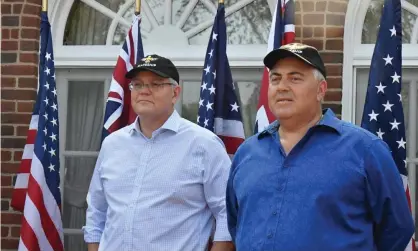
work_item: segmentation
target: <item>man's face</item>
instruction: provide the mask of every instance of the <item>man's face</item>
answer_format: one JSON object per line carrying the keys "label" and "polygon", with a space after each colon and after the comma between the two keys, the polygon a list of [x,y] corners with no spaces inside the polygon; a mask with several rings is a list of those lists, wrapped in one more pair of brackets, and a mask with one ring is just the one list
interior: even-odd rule
{"label": "man's face", "polygon": [[279,60],[269,73],[269,78],[268,99],[269,107],[273,114],[279,119],[288,119],[296,116],[298,117],[311,114],[317,110],[320,103],[325,94],[327,87],[326,81],[320,81],[316,79],[313,70],[314,68],[301,60],[293,57],[290,57]]}
{"label": "man's face", "polygon": [[133,87],[131,91],[131,102],[134,112],[141,117],[157,117],[166,115],[172,111],[173,107],[179,96],[181,87],[178,85],[172,86],[169,79],[161,77],[152,72],[146,71],[140,71],[131,81]]}

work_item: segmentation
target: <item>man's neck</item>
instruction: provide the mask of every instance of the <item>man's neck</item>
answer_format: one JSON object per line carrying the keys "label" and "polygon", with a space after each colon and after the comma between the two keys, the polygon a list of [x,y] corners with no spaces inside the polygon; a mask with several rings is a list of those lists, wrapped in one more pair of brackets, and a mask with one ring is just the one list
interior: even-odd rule
{"label": "man's neck", "polygon": [[167,121],[174,111],[174,108],[173,110],[164,116],[154,117],[140,117],[139,122],[139,126],[142,133],[142,134],[148,138],[152,138],[152,133],[158,129]]}
{"label": "man's neck", "polygon": [[319,122],[322,116],[322,112],[318,111],[317,113],[313,114],[310,116],[306,116],[298,120],[296,120],[292,118],[285,120],[280,120],[279,133],[280,137],[286,137],[286,135],[301,135],[303,136],[309,129],[310,128]]}

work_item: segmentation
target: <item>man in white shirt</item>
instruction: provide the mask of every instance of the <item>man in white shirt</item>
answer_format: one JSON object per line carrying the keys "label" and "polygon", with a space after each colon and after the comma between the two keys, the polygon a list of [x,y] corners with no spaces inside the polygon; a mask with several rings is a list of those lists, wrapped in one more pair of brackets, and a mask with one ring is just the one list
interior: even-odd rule
{"label": "man in white shirt", "polygon": [[221,140],[210,131],[184,119],[175,111],[174,106],[180,94],[179,77],[177,69],[169,59],[156,55],[149,55],[125,75],[132,81],[130,85],[132,107],[138,116],[135,122],[107,136],[102,145],[91,182],[87,199],[88,206],[84,231],[84,238],[88,245],[89,251],[105,250],[148,251],[202,251],[207,249],[211,231],[215,226],[214,241],[211,251],[228,251],[234,249],[227,226],[225,202],[225,194],[230,165],[230,159]]}

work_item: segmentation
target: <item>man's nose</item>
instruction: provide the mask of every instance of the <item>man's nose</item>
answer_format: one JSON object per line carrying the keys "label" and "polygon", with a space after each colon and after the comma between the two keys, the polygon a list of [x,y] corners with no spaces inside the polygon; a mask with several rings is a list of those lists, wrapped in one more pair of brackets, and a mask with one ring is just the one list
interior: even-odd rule
{"label": "man's nose", "polygon": [[280,81],[277,85],[277,87],[276,87],[278,92],[288,92],[289,90],[289,81],[284,79]]}
{"label": "man's nose", "polygon": [[149,87],[149,85],[145,85],[144,87],[140,89],[138,93],[140,94],[138,95],[151,95],[150,85]]}

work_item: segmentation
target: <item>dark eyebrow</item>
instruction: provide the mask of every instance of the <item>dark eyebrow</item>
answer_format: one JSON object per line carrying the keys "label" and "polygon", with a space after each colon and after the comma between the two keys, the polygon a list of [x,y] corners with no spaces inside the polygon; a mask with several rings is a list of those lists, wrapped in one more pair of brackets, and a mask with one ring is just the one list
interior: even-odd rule
{"label": "dark eyebrow", "polygon": [[270,77],[276,76],[280,76],[282,75],[276,72],[270,71],[269,77],[272,78]]}
{"label": "dark eyebrow", "polygon": [[288,75],[299,75],[304,76],[304,74],[300,72],[295,71],[293,72],[288,73]]}
{"label": "dark eyebrow", "polygon": [[[286,75],[290,75],[292,76],[296,75],[305,76],[302,72],[294,71],[289,73]],[[277,72],[272,72],[271,70],[270,74],[270,78],[272,78],[274,76],[282,76],[282,74]]]}

